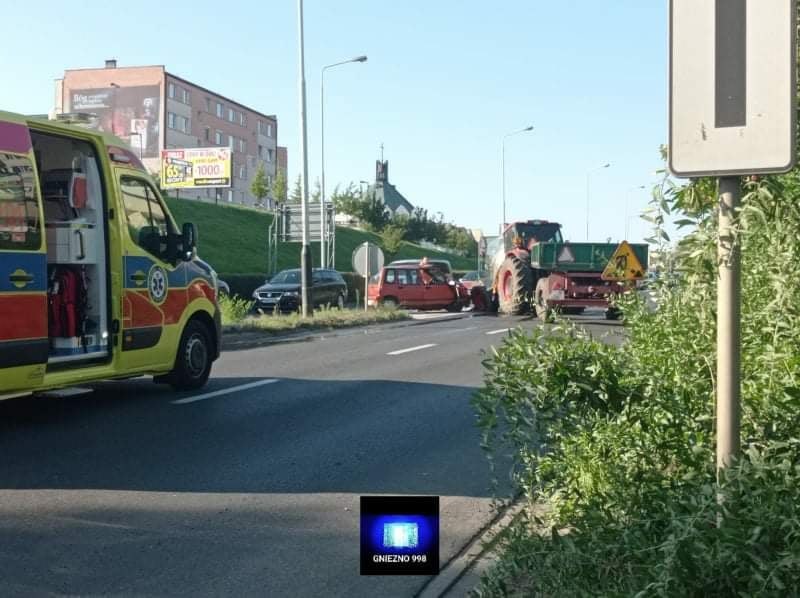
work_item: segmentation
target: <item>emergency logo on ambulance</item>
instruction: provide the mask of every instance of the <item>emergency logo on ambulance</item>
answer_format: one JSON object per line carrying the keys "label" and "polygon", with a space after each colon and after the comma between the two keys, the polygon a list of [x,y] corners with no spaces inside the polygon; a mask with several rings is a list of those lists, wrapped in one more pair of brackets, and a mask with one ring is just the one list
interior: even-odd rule
{"label": "emergency logo on ambulance", "polygon": [[168,278],[166,273],[163,268],[157,265],[153,265],[148,274],[148,291],[154,303],[159,304],[163,302],[167,296],[168,286]]}

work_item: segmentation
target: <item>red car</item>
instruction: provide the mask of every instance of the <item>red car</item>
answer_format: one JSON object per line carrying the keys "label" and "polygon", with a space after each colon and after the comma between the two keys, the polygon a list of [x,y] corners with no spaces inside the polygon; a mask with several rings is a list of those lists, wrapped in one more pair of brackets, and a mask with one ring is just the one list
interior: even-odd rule
{"label": "red car", "polygon": [[470,303],[469,294],[464,286],[449,279],[445,273],[434,265],[414,265],[405,264],[384,267],[368,286],[368,305],[373,306],[401,307],[427,310],[446,309],[450,311],[460,311]]}

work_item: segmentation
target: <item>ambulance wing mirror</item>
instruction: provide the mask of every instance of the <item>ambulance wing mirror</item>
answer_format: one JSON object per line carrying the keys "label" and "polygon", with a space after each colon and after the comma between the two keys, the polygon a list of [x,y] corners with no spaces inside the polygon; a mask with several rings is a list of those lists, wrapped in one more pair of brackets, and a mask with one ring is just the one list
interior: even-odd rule
{"label": "ambulance wing mirror", "polygon": [[183,258],[187,261],[191,259],[194,253],[194,249],[196,248],[197,236],[197,227],[192,223],[184,223],[182,229],[182,236]]}

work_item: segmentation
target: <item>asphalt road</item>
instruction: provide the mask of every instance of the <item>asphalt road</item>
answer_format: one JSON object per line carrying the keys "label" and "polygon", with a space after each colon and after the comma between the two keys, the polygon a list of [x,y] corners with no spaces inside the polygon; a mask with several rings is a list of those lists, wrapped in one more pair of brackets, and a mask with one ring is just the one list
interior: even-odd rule
{"label": "asphalt road", "polygon": [[[146,379],[97,384],[92,393],[64,398],[38,397],[0,401],[0,596],[80,595],[85,596],[414,596],[429,578],[359,576],[359,496],[366,494],[441,495],[441,561],[442,567],[494,517],[488,469],[468,400],[482,381],[482,352],[501,342],[507,327],[537,327],[537,320],[484,316],[405,327],[387,326],[339,332],[299,342],[283,342],[261,348],[226,352],[215,365],[209,386],[192,394],[177,394]],[[614,324],[582,317],[596,333],[619,332]]]}

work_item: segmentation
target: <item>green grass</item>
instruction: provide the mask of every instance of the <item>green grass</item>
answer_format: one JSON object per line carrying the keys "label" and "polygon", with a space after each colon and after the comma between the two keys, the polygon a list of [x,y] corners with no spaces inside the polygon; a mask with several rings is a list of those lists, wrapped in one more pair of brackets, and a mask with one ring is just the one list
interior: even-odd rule
{"label": "green grass", "polygon": [[[258,210],[230,205],[218,205],[192,200],[180,200],[167,197],[167,204],[179,226],[186,222],[192,222],[198,227],[198,254],[220,273],[226,274],[267,272],[267,232],[273,216]],[[336,269],[345,272],[352,271],[351,257],[354,249],[363,242],[368,241],[382,245],[380,237],[372,233],[344,227],[336,227]],[[449,260],[454,270],[471,270],[475,267],[473,259],[430,250],[411,243],[404,242],[397,254],[391,256],[384,250],[387,259],[411,259],[425,257]],[[278,270],[300,267],[300,245],[295,243],[280,243],[278,261]],[[312,243],[312,256],[316,266],[319,254],[319,243]]]}
{"label": "green grass", "polygon": [[310,317],[304,318],[300,313],[248,316],[250,302],[242,299],[222,297],[220,301],[224,329],[225,333],[248,332],[263,332],[267,334],[278,334],[300,330],[329,329],[352,327],[370,324],[396,321],[408,319],[409,315],[406,311],[382,308],[365,311],[360,309],[317,308]]}

